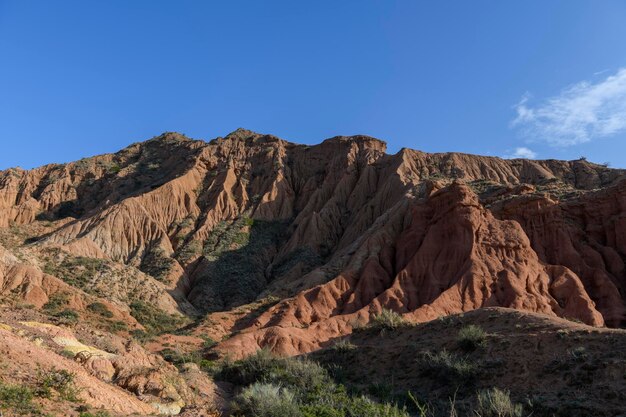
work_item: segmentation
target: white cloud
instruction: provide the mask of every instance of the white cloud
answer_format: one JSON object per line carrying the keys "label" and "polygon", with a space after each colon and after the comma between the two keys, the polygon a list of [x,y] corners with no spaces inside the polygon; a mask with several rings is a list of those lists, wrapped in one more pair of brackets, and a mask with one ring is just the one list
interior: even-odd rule
{"label": "white cloud", "polygon": [[512,159],[516,158],[520,158],[531,159],[536,158],[537,154],[537,153],[526,147],[517,147],[513,152],[505,156],[505,158]]}
{"label": "white cloud", "polygon": [[594,139],[611,136],[626,130],[626,68],[622,68],[616,73],[597,83],[581,82],[564,89],[559,95],[549,98],[534,106],[529,105],[531,98],[529,94],[525,94],[516,106],[517,116],[511,125],[520,130],[528,139],[544,141],[552,145],[563,146],[570,146],[590,141]]}

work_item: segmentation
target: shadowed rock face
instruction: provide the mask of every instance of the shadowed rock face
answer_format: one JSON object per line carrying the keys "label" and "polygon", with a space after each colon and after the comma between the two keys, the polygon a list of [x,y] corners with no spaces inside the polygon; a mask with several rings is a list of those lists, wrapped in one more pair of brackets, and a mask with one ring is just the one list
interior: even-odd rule
{"label": "shadowed rock face", "polygon": [[[171,132],[118,152],[63,165],[51,165],[28,171],[16,169],[0,172],[0,227],[54,220],[54,228],[31,244],[41,248],[55,247],[77,255],[131,265],[161,281],[184,313],[223,311],[272,294],[282,300],[217,348],[239,357],[266,345],[279,353],[294,354],[311,351],[348,332],[384,308],[396,310],[414,322],[489,306],[507,307],[575,319],[597,326],[622,326],[625,320],[626,190],[625,172],[586,162],[512,160],[452,153],[431,154],[405,149],[392,156],[385,153],[385,142],[365,136],[335,137],[314,146],[299,145],[241,129],[206,144]],[[0,288],[5,292],[11,269],[6,267],[0,275]],[[38,286],[44,294],[51,283]]]}

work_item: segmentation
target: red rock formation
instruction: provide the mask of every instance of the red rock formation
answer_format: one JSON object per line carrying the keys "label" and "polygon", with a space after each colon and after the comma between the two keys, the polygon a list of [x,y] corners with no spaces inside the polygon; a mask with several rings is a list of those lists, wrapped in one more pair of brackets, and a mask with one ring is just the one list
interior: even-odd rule
{"label": "red rock formation", "polygon": [[189,302],[200,312],[226,310],[270,294],[285,298],[218,348],[241,355],[267,345],[288,355],[311,350],[365,322],[383,308],[391,308],[418,322],[487,306],[501,306],[582,320],[588,324],[618,326],[625,322],[624,225],[626,189],[624,172],[585,162],[510,160],[453,153],[431,154],[405,149],[394,155],[385,154],[385,143],[365,136],[331,138],[316,146],[296,145],[268,135],[241,130],[207,143],[169,133],[116,153],[68,164],[42,167],[32,171],[11,170],[0,173],[0,226],[31,223],[37,219],[67,219],[36,243],[34,248],[58,247],[77,255],[100,258],[133,266],[161,279],[181,306]]}

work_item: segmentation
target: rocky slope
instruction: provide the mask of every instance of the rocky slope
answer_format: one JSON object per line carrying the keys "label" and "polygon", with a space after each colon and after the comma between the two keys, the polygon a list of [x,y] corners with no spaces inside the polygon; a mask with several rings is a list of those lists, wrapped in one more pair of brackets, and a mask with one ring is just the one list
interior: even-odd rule
{"label": "rocky slope", "polygon": [[59,220],[59,226],[37,238],[36,247],[57,247],[73,255],[102,259],[133,266],[163,282],[185,313],[225,310],[269,294],[292,298],[277,306],[256,324],[260,328],[287,326],[323,328],[320,333],[347,326],[355,317],[366,321],[368,313],[387,306],[421,321],[490,304],[577,318],[590,324],[619,326],[624,317],[621,221],[622,172],[581,161],[576,162],[512,160],[457,154],[430,154],[404,149],[395,155],[384,154],[385,143],[369,137],[337,137],[316,146],[296,145],[271,136],[241,130],[208,143],[190,140],[177,134],[166,134],[116,153],[30,171],[8,170],[0,175],[0,225],[20,225],[42,220]]}
{"label": "rocky slope", "polygon": [[[416,323],[486,307],[505,307],[580,321],[593,326],[621,327],[625,324],[626,172],[581,160],[573,161],[511,160],[453,153],[429,154],[404,148],[394,155],[385,153],[385,142],[366,136],[335,137],[313,146],[300,145],[242,129],[207,143],[170,132],[111,154],[31,170],[11,169],[0,172],[0,296],[10,305],[28,305],[58,321],[67,309],[122,338],[143,332],[153,339],[153,349],[163,348],[157,334],[171,333],[163,340],[186,341],[197,348],[207,336],[220,342],[210,348],[213,356],[241,357],[265,347],[282,354],[295,355],[318,350],[369,322],[372,316],[390,308]],[[100,321],[89,305],[103,304],[112,316]],[[172,332],[188,325],[185,337]]]}
{"label": "rocky slope", "polygon": [[[309,356],[327,365],[355,389],[360,389],[403,403],[409,392],[431,411],[427,415],[448,416],[453,404],[459,416],[470,416],[475,405],[475,392],[496,387],[508,390],[515,401],[524,406],[524,416],[593,417],[623,415],[625,409],[626,331],[619,329],[596,328],[543,314],[524,312],[500,308],[488,308],[450,316],[417,325],[404,324],[393,330],[361,329],[333,346],[314,352]],[[485,332],[476,347],[463,344],[463,331],[469,328],[480,328]]]}

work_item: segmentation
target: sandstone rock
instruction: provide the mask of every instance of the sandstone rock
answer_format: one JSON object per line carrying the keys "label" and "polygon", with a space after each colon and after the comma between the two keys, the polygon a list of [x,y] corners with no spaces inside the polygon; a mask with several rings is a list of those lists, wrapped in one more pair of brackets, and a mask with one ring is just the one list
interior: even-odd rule
{"label": "sandstone rock", "polygon": [[[54,220],[53,229],[23,249],[33,256],[49,248],[126,265],[144,273],[100,283],[112,289],[111,300],[123,305],[138,293],[151,295],[146,299],[171,314],[179,310],[190,314],[228,310],[272,294],[284,300],[251,319],[233,321],[232,328],[240,333],[218,345],[218,350],[239,357],[266,345],[280,353],[295,354],[314,350],[347,333],[384,308],[396,310],[410,320],[421,321],[493,305],[577,319],[595,326],[622,326],[626,319],[624,261],[626,254],[626,177],[624,172],[583,161],[547,161],[513,160],[453,153],[430,154],[405,148],[393,156],[385,153],[385,142],[365,136],[334,137],[314,146],[299,145],[242,129],[207,143],[169,133],[113,154],[62,165],[50,165],[29,171],[9,170],[0,173],[0,226],[27,225],[42,219]],[[63,284],[0,252],[5,266],[0,275],[4,295],[15,290],[26,300],[40,307]],[[128,375],[127,384],[144,393],[155,382]],[[84,294],[71,298],[77,306],[85,305]],[[130,285],[140,279],[142,286]]]}

